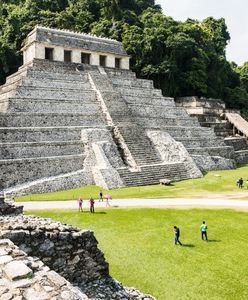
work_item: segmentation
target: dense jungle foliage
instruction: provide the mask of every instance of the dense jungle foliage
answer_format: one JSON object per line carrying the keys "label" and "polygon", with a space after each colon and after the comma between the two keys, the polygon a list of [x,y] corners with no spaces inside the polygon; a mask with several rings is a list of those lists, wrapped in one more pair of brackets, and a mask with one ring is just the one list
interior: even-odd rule
{"label": "dense jungle foliage", "polygon": [[221,98],[227,103],[228,107],[241,109],[244,113],[248,112],[248,62],[240,67],[226,60],[225,50],[230,38],[224,18],[216,19],[209,17],[201,22],[190,19],[184,22],[179,22],[166,15],[166,10],[163,14],[160,6],[156,4],[154,0],[25,0],[1,0],[0,5],[0,83],[4,82],[6,76],[14,72],[21,65],[22,59],[20,51],[23,41],[27,34],[37,24],[58,28],[64,28],[113,38],[123,42],[127,51],[132,57],[132,68],[141,77],[153,79],[157,87],[162,88],[165,95],[174,97],[195,95],[216,98]]}

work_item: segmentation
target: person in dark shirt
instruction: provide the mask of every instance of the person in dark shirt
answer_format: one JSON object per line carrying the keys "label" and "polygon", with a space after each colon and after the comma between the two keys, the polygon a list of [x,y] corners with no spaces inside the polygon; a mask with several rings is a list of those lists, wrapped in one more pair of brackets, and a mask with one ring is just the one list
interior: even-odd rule
{"label": "person in dark shirt", "polygon": [[176,226],[174,226],[175,241],[175,245],[177,245],[178,242],[182,247],[182,244],[179,239],[180,235],[180,229]]}
{"label": "person in dark shirt", "polygon": [[241,177],[238,182],[238,187],[242,189],[243,187],[243,179]]}
{"label": "person in dark shirt", "polygon": [[103,201],[103,195],[102,191],[100,191],[99,196],[99,202],[102,201]]}

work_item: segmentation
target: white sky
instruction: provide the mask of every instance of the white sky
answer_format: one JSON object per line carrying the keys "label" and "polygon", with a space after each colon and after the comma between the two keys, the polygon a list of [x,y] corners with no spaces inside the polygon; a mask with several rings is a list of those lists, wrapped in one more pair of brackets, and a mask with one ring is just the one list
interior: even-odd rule
{"label": "white sky", "polygon": [[235,62],[240,65],[247,61],[248,61],[248,0],[156,0],[156,3],[161,5],[165,14],[171,16],[176,20],[183,21],[189,18],[196,19],[201,21],[208,16],[212,16],[216,18],[224,17],[231,37],[231,41],[227,48],[227,59]]}

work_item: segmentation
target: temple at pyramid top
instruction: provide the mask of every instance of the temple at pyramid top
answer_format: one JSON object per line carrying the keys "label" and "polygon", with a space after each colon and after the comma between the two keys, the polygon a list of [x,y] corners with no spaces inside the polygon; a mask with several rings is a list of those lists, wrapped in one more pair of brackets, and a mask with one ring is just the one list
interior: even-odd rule
{"label": "temple at pyramid top", "polygon": [[78,63],[83,63],[92,65],[112,68],[129,69],[129,62],[130,58],[127,54],[121,42],[111,39],[99,37],[89,34],[74,32],[66,30],[53,29],[41,26],[37,26],[28,34],[24,47],[22,47],[24,64],[31,62],[34,59],[45,59],[59,61]]}

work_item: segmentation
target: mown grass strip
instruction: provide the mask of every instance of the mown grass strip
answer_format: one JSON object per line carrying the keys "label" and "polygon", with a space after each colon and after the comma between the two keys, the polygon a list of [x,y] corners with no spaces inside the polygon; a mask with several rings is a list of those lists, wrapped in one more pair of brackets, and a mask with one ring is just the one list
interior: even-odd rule
{"label": "mown grass strip", "polygon": [[[247,235],[247,224],[248,214],[244,212],[238,212],[230,210],[202,210],[198,209],[184,210],[160,209],[100,209],[95,214],[85,213],[80,213],[76,210],[62,211],[44,211],[30,212],[44,217],[48,217],[86,229],[90,229],[94,231],[100,247],[105,254],[107,260],[110,264],[111,275],[128,286],[134,286],[147,293],[151,293],[159,300],[184,300],[188,299],[195,300],[223,299],[227,300],[240,299],[248,299],[248,284]],[[208,224],[209,243],[201,241],[199,226],[204,219]],[[181,230],[181,240],[184,246],[180,247],[173,244],[173,225],[178,225]]]}
{"label": "mown grass strip", "polygon": [[[248,191],[246,188],[246,181],[248,178],[248,165],[245,165],[233,170],[213,171],[207,173],[203,178],[187,180],[175,183],[171,186],[154,185],[148,186],[123,188],[111,190],[112,191],[103,190],[103,193],[110,193],[112,197],[121,199],[128,198],[157,198],[161,197],[176,198],[181,198],[207,197],[217,193],[223,195],[231,193],[232,198],[235,198],[235,193],[241,191],[237,188],[236,181],[242,176],[244,180],[244,185],[242,199],[248,199]],[[41,194],[35,194],[17,197],[16,201],[45,201],[68,200],[74,200],[80,197],[87,199],[92,196],[94,198],[98,199],[101,188],[96,186],[86,186],[80,188],[69,190],[49,193]]]}

